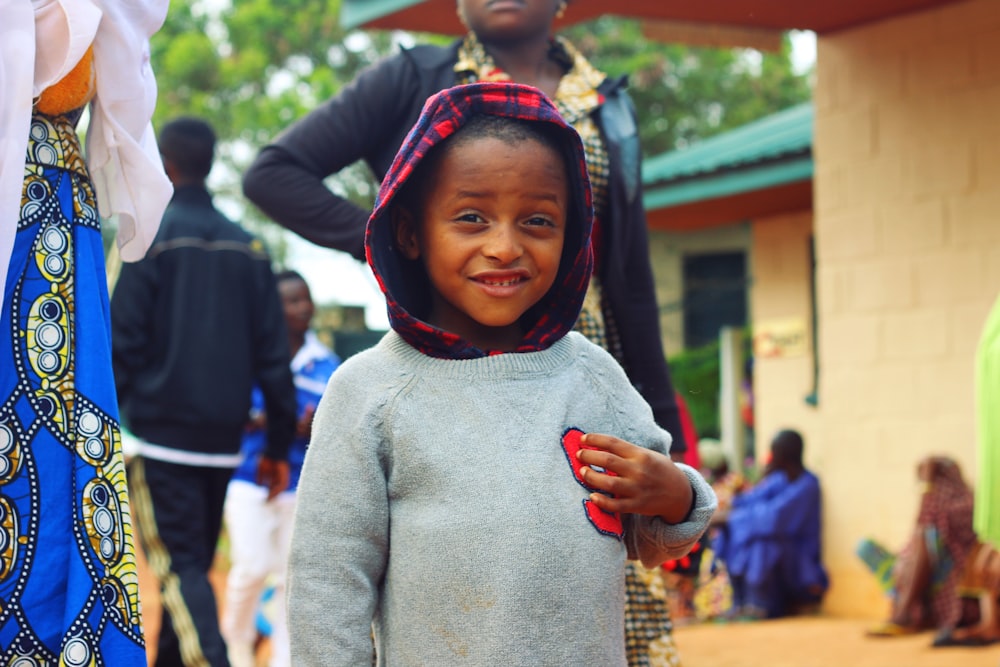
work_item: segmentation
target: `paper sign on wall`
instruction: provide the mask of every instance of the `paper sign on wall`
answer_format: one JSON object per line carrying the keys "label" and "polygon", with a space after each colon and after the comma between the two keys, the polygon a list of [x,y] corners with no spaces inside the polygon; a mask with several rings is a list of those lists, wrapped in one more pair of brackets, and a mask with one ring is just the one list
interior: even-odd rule
{"label": "paper sign on wall", "polygon": [[755,356],[759,358],[779,358],[801,356],[806,355],[809,349],[807,327],[803,318],[796,317],[768,320],[754,323],[754,334],[753,339]]}

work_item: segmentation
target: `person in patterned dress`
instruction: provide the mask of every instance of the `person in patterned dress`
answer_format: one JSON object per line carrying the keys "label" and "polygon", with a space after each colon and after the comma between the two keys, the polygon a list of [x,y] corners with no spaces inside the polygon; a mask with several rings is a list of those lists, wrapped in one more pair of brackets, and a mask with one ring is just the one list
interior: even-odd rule
{"label": "person in patterned dress", "polygon": [[[101,219],[116,217],[120,255],[130,262],[141,257],[154,235],[172,189],[162,169],[149,121],[157,91],[148,62],[148,38],[163,22],[167,1],[77,0],[73,3],[0,0],[0,81],[4,81],[0,115],[0,457],[0,665],[146,665],[135,551],[111,361],[108,298]],[[88,108],[90,115],[86,155],[76,131],[77,121]]]}

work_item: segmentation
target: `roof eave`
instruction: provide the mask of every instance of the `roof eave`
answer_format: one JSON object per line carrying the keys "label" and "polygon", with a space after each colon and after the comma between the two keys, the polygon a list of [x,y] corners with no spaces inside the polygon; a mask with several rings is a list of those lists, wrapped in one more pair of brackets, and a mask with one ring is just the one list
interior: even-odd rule
{"label": "roof eave", "polygon": [[645,184],[643,198],[645,209],[651,210],[736,195],[813,179],[813,157],[809,155],[796,158],[707,174],[674,182]]}

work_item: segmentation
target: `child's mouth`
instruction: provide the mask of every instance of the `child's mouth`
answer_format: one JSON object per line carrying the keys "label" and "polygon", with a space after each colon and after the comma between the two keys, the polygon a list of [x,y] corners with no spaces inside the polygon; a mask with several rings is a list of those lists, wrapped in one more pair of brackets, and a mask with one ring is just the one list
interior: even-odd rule
{"label": "child's mouth", "polygon": [[505,287],[514,285],[520,282],[522,280],[519,278],[514,278],[502,281],[488,280],[481,280],[482,283],[488,286],[492,286]]}

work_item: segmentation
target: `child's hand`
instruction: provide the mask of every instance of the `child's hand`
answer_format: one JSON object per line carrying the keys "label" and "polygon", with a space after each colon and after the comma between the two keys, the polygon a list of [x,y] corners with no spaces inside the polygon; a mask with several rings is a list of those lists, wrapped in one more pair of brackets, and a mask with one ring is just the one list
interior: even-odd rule
{"label": "child's hand", "polygon": [[[679,523],[686,517],[693,501],[693,491],[687,477],[667,456],[609,435],[589,433],[582,437],[583,448],[577,454],[581,467],[580,474],[585,483],[592,488],[614,494],[613,498],[601,493],[592,493],[589,500],[605,511],[659,516],[669,523]],[[597,466],[616,475],[600,473],[589,466]]]}

